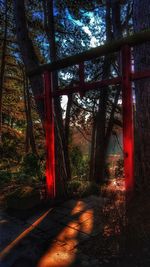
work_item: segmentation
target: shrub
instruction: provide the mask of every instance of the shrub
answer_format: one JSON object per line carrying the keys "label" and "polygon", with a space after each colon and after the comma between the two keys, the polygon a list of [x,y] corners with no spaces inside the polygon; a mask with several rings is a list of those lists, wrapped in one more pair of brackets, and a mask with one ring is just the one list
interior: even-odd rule
{"label": "shrub", "polygon": [[73,146],[70,153],[71,168],[72,172],[72,176],[75,177],[73,176],[82,177],[84,175],[88,175],[89,166],[88,157],[84,156],[83,155],[79,147],[77,146]]}
{"label": "shrub", "polygon": [[0,173],[0,183],[3,183],[8,182],[12,179],[12,175],[9,171],[5,170],[1,170]]}
{"label": "shrub", "polygon": [[32,181],[33,177],[31,175],[24,173],[18,173],[18,175],[16,177],[17,182],[19,182],[21,184],[30,184]]}
{"label": "shrub", "polygon": [[69,182],[67,186],[68,192],[68,196],[71,197],[83,197],[94,194],[94,195],[98,195],[100,192],[100,191],[99,187],[95,183],[87,181],[75,180],[73,180]]}
{"label": "shrub", "polygon": [[27,153],[29,154],[26,154],[22,161],[21,172],[26,175],[29,176],[36,177],[40,177],[41,175],[40,161],[37,155],[36,155],[32,153]]}

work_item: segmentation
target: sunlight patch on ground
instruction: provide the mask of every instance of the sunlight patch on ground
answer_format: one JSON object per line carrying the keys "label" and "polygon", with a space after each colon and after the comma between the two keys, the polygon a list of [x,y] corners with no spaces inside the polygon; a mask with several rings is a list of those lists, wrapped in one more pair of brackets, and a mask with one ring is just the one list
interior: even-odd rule
{"label": "sunlight patch on ground", "polygon": [[64,247],[59,245],[58,243],[54,243],[44,256],[42,257],[37,266],[38,267],[66,267],[71,265],[75,258],[75,254],[73,253],[68,252]]}
{"label": "sunlight patch on ground", "polygon": [[82,201],[77,201],[77,203],[73,209],[72,208],[71,215],[73,215],[81,211],[85,210],[85,203]]}
{"label": "sunlight patch on ground", "polygon": [[[38,267],[69,267],[74,261],[76,257],[76,254],[74,249],[78,245],[81,240],[85,240],[92,231],[93,229],[93,214],[92,209],[85,210],[85,203],[81,201],[77,201],[77,202],[76,206],[72,209],[71,214],[76,216],[77,217],[67,224],[63,229],[55,238],[57,241],[52,244],[50,248],[40,260],[37,266]],[[88,224],[86,223],[88,220]]]}

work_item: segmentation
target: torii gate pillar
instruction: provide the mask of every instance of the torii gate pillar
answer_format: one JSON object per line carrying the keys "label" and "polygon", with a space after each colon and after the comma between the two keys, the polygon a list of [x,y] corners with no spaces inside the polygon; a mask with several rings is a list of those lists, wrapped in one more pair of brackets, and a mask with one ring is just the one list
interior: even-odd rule
{"label": "torii gate pillar", "polygon": [[134,187],[134,133],[133,112],[133,100],[132,93],[131,72],[131,50],[130,46],[126,45],[122,48],[122,95],[123,115],[123,140],[124,160],[124,164],[125,182],[126,190],[127,194],[133,191]]}
{"label": "torii gate pillar", "polygon": [[46,145],[46,180],[47,192],[48,198],[53,199],[54,199],[56,195],[55,180],[55,153],[54,124],[54,110],[52,93],[53,91],[53,82],[52,73],[48,71],[44,71],[44,95],[45,115],[45,125]]}

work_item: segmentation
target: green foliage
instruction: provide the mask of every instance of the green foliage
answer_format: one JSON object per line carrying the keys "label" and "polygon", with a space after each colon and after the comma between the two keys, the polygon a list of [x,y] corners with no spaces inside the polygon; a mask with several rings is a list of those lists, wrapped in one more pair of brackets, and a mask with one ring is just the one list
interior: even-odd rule
{"label": "green foliage", "polygon": [[0,183],[6,183],[12,179],[12,175],[9,171],[5,170],[1,170],[0,173]]}
{"label": "green foliage", "polygon": [[[17,165],[16,166],[14,165],[13,167],[12,160],[11,162],[9,158],[3,158],[3,161],[1,165],[1,169],[3,167],[4,170],[1,170],[0,173],[0,183],[7,183],[9,184],[12,180],[14,183],[27,185],[41,181],[42,181],[46,178],[44,178],[45,168],[45,161],[43,161],[41,162],[37,155],[35,155],[31,153],[28,154],[27,154],[22,158],[22,162],[20,162],[18,161]],[[20,168],[18,164],[18,163],[20,164]]]}
{"label": "green foliage", "polygon": [[67,186],[68,194],[69,197],[83,197],[94,194],[94,195],[98,195],[100,192],[100,190],[97,184],[92,182],[87,181],[77,180],[73,179],[75,180],[70,181]]}
{"label": "green foliage", "polygon": [[83,156],[83,155],[79,147],[77,146],[73,146],[70,153],[71,168],[72,172],[72,176],[82,177],[83,175],[86,176],[88,175],[88,168],[89,170],[88,162],[88,158]]}
{"label": "green foliage", "polygon": [[18,172],[15,176],[15,181],[20,184],[29,185],[30,184],[36,179],[33,175],[29,174],[23,173],[23,170],[22,172]]}
{"label": "green foliage", "polygon": [[32,153],[27,153],[29,154],[26,154],[22,161],[21,172],[22,172],[22,176],[28,176],[35,177],[39,177],[43,174],[41,174],[40,161],[37,155],[36,155]]}
{"label": "green foliage", "polygon": [[18,144],[20,140],[15,136],[11,136],[13,135],[9,132],[5,132],[4,134],[3,132],[2,139],[2,144],[0,146],[0,152],[3,158],[6,158],[4,157],[11,159],[9,158],[17,159],[17,161],[20,157],[17,151]]}

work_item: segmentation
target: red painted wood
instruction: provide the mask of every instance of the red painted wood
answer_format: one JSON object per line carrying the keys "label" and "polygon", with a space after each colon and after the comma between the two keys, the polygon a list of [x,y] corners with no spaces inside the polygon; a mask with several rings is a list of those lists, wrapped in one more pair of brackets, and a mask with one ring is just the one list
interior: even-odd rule
{"label": "red painted wood", "polygon": [[146,71],[135,72],[131,74],[131,80],[138,80],[148,78],[150,77],[150,70],[144,70]]}
{"label": "red painted wood", "polygon": [[[55,97],[63,95],[67,95],[79,92],[80,94],[82,88],[82,95],[83,94],[84,96],[85,92],[92,90],[96,90],[106,86],[120,84],[121,82],[121,77],[117,77],[110,79],[99,81],[93,82],[89,82],[83,83],[83,78],[84,76],[80,74],[79,76],[80,78],[80,82],[82,79],[82,87],[81,89],[81,83],[78,84],[80,85],[74,86],[68,86],[64,88],[63,89],[59,88],[58,89],[53,95]],[[130,81],[132,81],[146,78],[150,77],[150,71],[148,70],[145,71],[132,73],[130,73]]]}
{"label": "red painted wood", "polygon": [[[57,90],[54,94],[52,88],[52,74],[47,71],[44,72],[44,77],[45,91],[44,95],[45,107],[45,120],[46,142],[47,155],[46,168],[46,181],[47,185],[48,193],[51,198],[54,198],[56,193],[55,184],[55,160],[54,137],[54,129],[53,106],[53,97],[57,97],[63,95],[67,95],[72,94],[78,92],[83,96],[86,91],[93,90],[98,90],[106,86],[113,85],[122,84],[123,116],[123,135],[124,157],[124,167],[126,183],[126,191],[133,191],[134,185],[134,136],[133,113],[132,92],[131,81],[150,77],[150,71],[134,72],[136,73],[131,72],[131,48],[127,45],[123,45],[125,46],[121,49],[122,53],[122,77],[117,77],[110,79],[100,81],[92,82],[85,82],[84,77],[84,62],[79,64],[79,84],[73,87],[69,86],[63,89],[59,88]],[[42,96],[37,96],[38,101],[42,99]]]}
{"label": "red painted wood", "polygon": [[133,191],[134,185],[134,142],[133,121],[133,110],[132,93],[132,89],[130,77],[131,75],[131,48],[127,45],[125,45],[122,49],[122,92],[123,112],[123,136],[124,156],[124,167],[125,177],[126,191]]}
{"label": "red painted wood", "polygon": [[46,160],[46,182],[48,197],[52,199],[54,198],[56,194],[55,183],[55,149],[54,130],[54,124],[53,107],[52,88],[53,88],[52,81],[52,73],[48,72],[50,71],[45,71],[44,74],[44,91],[45,117],[45,124],[46,144],[46,155],[47,153]]}
{"label": "red painted wood", "polygon": [[[114,85],[121,84],[121,77],[116,77],[111,79],[99,81],[93,82],[88,82],[84,83],[84,85],[82,91],[84,91],[84,93],[87,91],[94,90],[98,90],[96,89],[100,90],[103,87],[110,85]],[[54,94],[53,92],[53,97],[55,97],[63,95],[67,95],[79,92],[81,91],[81,86],[80,84],[76,86],[69,86],[63,89],[61,89],[59,88]]]}

